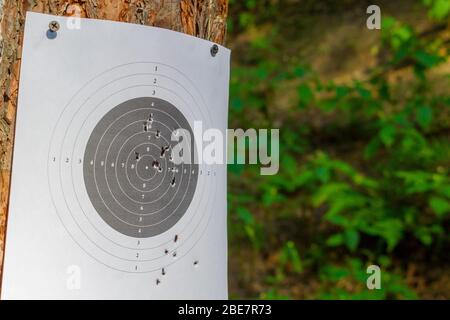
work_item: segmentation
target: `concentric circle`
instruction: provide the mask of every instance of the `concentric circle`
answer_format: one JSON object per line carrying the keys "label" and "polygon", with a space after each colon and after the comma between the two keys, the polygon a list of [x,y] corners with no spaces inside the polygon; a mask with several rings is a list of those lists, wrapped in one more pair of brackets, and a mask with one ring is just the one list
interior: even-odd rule
{"label": "concentric circle", "polygon": [[[173,162],[172,150],[179,141],[172,141],[171,136],[175,129],[186,129],[193,138],[193,131],[185,117],[177,108],[167,101],[152,97],[141,97],[126,101],[110,110],[97,124],[91,134],[84,153],[83,170],[86,189],[93,206],[104,221],[115,230],[130,237],[143,238],[155,236],[168,230],[180,220],[192,201],[198,178],[198,165],[194,163],[193,156],[190,162],[177,165]],[[193,139],[191,139],[191,151],[195,147]]]}

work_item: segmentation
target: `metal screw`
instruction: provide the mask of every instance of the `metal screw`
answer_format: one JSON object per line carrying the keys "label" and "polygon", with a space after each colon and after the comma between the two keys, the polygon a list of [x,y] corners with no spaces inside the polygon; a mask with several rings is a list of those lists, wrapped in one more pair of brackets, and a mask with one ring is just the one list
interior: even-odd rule
{"label": "metal screw", "polygon": [[217,54],[219,50],[219,48],[217,44],[214,44],[211,48],[211,50],[210,51],[212,56],[215,57]]}
{"label": "metal screw", "polygon": [[56,21],[51,21],[49,24],[49,30],[52,32],[57,32],[59,30],[60,26],[60,24]]}

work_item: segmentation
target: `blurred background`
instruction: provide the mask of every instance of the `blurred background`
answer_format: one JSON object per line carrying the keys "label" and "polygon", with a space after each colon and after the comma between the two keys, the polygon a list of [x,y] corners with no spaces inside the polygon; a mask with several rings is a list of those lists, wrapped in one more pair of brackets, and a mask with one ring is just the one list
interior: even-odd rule
{"label": "blurred background", "polygon": [[[372,1],[290,0],[230,0],[227,45],[233,50],[231,83],[229,128],[280,128],[280,170],[277,176],[259,176],[259,166],[229,165],[229,258],[230,298],[297,299],[450,299],[450,86],[450,0],[418,0],[376,1],[381,8],[382,30],[368,30],[366,9]],[[373,264],[381,267],[381,290],[367,290],[367,267]]]}

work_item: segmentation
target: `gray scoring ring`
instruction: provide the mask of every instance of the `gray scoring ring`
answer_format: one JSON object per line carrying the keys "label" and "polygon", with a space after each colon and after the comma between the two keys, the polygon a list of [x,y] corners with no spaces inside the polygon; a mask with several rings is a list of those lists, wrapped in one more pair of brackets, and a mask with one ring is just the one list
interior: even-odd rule
{"label": "gray scoring ring", "polygon": [[[188,122],[181,112],[169,102],[158,98],[150,97],[140,97],[123,102],[106,113],[97,124],[91,134],[85,149],[83,165],[83,172],[86,189],[91,202],[100,217],[113,229],[125,235],[137,238],[146,238],[156,236],[168,230],[176,224],[186,212],[193,198],[198,178],[198,165],[193,163],[193,151],[191,164],[182,164],[177,166],[172,163],[169,167],[163,167],[161,172],[154,173],[153,163],[146,163],[142,165],[141,161],[146,161],[150,158],[154,158],[162,165],[167,166],[170,150],[179,142],[171,141],[171,131],[167,128],[177,129],[181,128],[189,131],[191,135],[191,151],[195,149],[194,135]],[[135,185],[145,185],[147,190],[145,194],[146,199],[158,199],[148,203],[140,204],[130,200],[127,194],[133,195],[136,200],[142,195],[133,188],[130,182]],[[135,169],[148,170],[148,176],[152,176],[152,180],[141,180],[140,176],[145,173],[129,175],[130,167],[123,168],[121,164],[131,157]],[[169,141],[170,148],[161,159],[160,148],[134,148],[147,142],[163,147],[167,145],[165,141]],[[152,126],[148,131],[144,131],[143,127],[146,122]],[[149,122],[150,112],[153,117],[153,122]],[[155,134],[157,129],[160,133],[160,139]],[[175,168],[172,173],[166,174],[169,170]],[[122,118],[118,123],[114,123],[118,118]],[[129,152],[138,152],[138,156]],[[125,143],[128,147],[122,148]],[[175,183],[172,187],[173,179]]]}

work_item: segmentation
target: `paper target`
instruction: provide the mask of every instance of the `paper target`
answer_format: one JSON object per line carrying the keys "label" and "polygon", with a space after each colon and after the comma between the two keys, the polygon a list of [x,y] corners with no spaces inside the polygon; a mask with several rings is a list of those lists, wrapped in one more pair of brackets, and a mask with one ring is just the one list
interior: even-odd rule
{"label": "paper target", "polygon": [[[194,136],[191,124],[194,119],[205,119],[210,122],[210,115],[200,105],[203,99],[198,91],[183,74],[171,67],[153,62],[138,62],[115,67],[92,80],[78,92],[64,110],[54,130],[49,152],[49,186],[57,212],[66,229],[81,248],[96,259],[112,268],[126,272],[146,272],[158,270],[180,258],[195,244],[208,222],[209,217],[204,214],[215,210],[201,194],[205,189],[214,191],[215,169],[209,165],[206,170],[194,163],[193,152],[191,164],[175,165],[171,159],[171,150],[178,141],[172,141],[172,134],[176,134],[176,129],[186,129]],[[195,140],[191,139],[191,148],[195,151]],[[198,179],[203,188],[196,190]]]}
{"label": "paper target", "polygon": [[[227,298],[226,191],[226,164],[197,161],[205,144],[203,133],[210,128],[226,133],[229,71],[229,51],[221,46],[214,56],[210,53],[213,43],[162,29],[112,22],[83,19],[81,30],[72,30],[66,25],[67,18],[30,13],[27,16],[21,73],[4,270],[2,282],[2,298],[73,299],[150,299]],[[190,161],[175,161],[180,140],[190,147],[186,154]],[[50,20],[57,20],[61,27],[54,38],[46,36]],[[80,285],[71,283],[76,275]]]}

